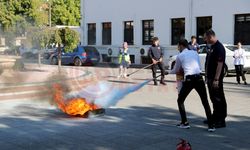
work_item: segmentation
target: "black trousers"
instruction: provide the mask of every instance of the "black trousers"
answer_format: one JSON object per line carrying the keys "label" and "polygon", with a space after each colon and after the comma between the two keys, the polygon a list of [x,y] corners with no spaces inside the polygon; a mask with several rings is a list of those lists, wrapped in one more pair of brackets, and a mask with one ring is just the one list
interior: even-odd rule
{"label": "black trousers", "polygon": [[157,66],[158,66],[161,72],[161,80],[164,80],[165,75],[165,71],[164,64],[163,62],[159,62],[156,64],[152,65],[152,71],[153,79],[156,80],[156,76]]}
{"label": "black trousers", "polygon": [[236,79],[239,84],[240,82],[240,76],[242,76],[242,80],[245,81],[246,81],[245,74],[244,73],[244,69],[243,65],[235,65],[236,75]]}
{"label": "black trousers", "polygon": [[206,90],[205,83],[201,75],[190,75],[192,76],[187,76],[184,82],[183,81],[183,86],[178,96],[178,101],[177,99],[179,111],[181,116],[182,123],[188,122],[187,121],[186,113],[185,109],[184,102],[186,98],[193,89],[195,89],[199,95],[203,106],[205,110],[206,116],[208,121],[208,125],[212,125],[213,121],[212,120],[212,116],[210,107],[208,101],[207,94]]}
{"label": "black trousers", "polygon": [[213,85],[213,80],[210,79],[209,78],[207,83],[210,96],[211,102],[212,100],[213,108],[213,119],[215,123],[218,122],[225,122],[225,119],[227,115],[227,105],[224,93],[223,83],[223,79],[219,80],[219,88],[214,88]]}

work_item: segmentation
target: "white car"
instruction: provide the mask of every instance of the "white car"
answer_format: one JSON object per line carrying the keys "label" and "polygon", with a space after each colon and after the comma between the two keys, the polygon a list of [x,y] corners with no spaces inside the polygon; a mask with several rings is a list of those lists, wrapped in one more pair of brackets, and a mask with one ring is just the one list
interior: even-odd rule
{"label": "white car", "polygon": [[8,46],[4,46],[0,45],[0,54],[4,54],[4,51],[9,49],[9,47]]}
{"label": "white car", "polygon": [[[237,49],[237,46],[227,44],[223,44],[225,48],[226,52],[226,66],[224,72],[225,76],[230,72],[235,72],[234,60],[233,55],[234,57],[234,50]],[[199,54],[202,68],[202,72],[205,72],[205,66],[207,51],[206,45],[205,44],[201,44],[203,45],[200,45],[200,49]],[[244,68],[246,71],[250,70],[250,52],[248,51],[246,51],[246,56]],[[170,58],[168,63],[169,69],[173,69],[173,67],[174,67],[177,55],[175,55]]]}

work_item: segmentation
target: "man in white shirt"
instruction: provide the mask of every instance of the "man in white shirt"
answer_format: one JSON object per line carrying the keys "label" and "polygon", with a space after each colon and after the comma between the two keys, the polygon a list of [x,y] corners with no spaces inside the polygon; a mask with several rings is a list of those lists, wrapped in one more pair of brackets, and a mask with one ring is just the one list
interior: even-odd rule
{"label": "man in white shirt", "polygon": [[241,85],[240,80],[240,76],[242,76],[242,80],[243,80],[245,85],[247,85],[247,84],[244,72],[243,69],[244,71],[244,67],[245,61],[244,63],[245,55],[245,51],[246,50],[242,49],[242,46],[240,42],[237,45],[238,47],[239,48],[234,51],[234,62],[236,73],[237,77],[236,75],[236,79],[239,85],[240,83]]}
{"label": "man in white shirt", "polygon": [[203,106],[205,110],[208,122],[208,131],[211,132],[215,131],[213,124],[212,118],[211,111],[208,101],[206,89],[204,80],[200,74],[201,72],[201,68],[200,59],[198,54],[196,51],[192,51],[188,50],[188,41],[184,39],[180,40],[178,44],[178,48],[181,53],[177,56],[176,63],[174,67],[175,68],[168,73],[172,74],[176,74],[180,72],[180,71],[184,71],[184,78],[183,85],[179,93],[177,103],[178,101],[178,106],[181,117],[181,123],[177,125],[179,128],[183,128],[187,129],[190,128],[189,124],[187,120],[184,102],[186,98],[193,89],[195,89],[199,95],[201,99]]}

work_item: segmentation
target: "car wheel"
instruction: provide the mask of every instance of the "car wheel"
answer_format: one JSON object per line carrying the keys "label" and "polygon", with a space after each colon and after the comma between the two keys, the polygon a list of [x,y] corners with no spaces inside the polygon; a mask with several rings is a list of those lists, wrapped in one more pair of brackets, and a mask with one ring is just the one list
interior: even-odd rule
{"label": "car wheel", "polygon": [[55,57],[53,57],[51,61],[52,66],[53,65],[57,65],[58,63],[58,59]]}
{"label": "car wheel", "polygon": [[74,61],[74,65],[77,66],[82,66],[82,62],[81,59],[77,58],[75,58]]}

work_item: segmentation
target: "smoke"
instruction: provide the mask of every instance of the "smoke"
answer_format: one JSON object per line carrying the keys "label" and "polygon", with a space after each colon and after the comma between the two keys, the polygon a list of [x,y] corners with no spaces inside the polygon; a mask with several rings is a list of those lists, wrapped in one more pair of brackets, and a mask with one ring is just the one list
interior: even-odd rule
{"label": "smoke", "polygon": [[[63,70],[61,70],[61,72],[56,71],[51,74],[47,79],[45,83],[47,83],[45,87],[46,91],[48,91],[47,96],[49,97],[46,99],[41,99],[41,101],[47,101],[52,105],[56,105],[56,103],[53,97],[55,93],[55,89],[53,87],[54,84],[59,83],[62,89],[62,92],[65,93],[69,93],[71,91],[69,83],[66,81],[64,80],[67,79],[67,72]],[[62,82],[63,81],[65,82]]]}
{"label": "smoke", "polygon": [[138,90],[151,81],[149,80],[148,80],[136,85],[128,86],[124,88],[120,88],[113,86],[113,84],[103,81],[97,83],[97,84],[89,86],[78,92],[70,93],[67,96],[67,98],[78,97],[86,98],[89,103],[93,103],[100,107],[104,108],[108,108],[109,107],[114,106],[127,95],[134,92]]}

